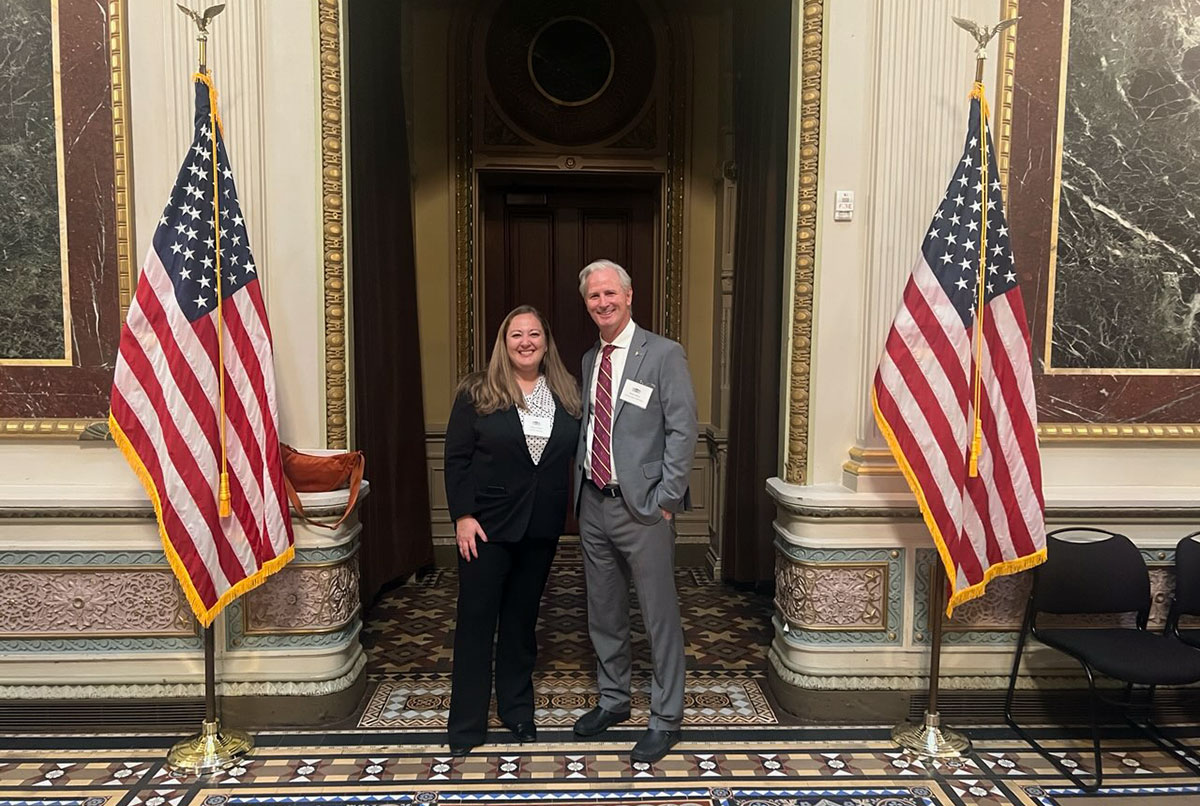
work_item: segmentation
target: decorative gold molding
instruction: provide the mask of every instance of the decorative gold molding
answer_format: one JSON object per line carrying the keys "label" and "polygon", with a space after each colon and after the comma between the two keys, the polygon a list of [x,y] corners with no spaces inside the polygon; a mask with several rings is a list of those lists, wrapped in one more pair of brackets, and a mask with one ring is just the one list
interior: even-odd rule
{"label": "decorative gold molding", "polygon": [[319,0],[318,6],[321,113],[322,237],[324,292],[324,330],[326,448],[346,449],[348,437],[347,400],[345,266],[345,208],[343,170],[344,128],[343,123],[340,0]]}
{"label": "decorative gold molding", "polygon": [[666,228],[663,237],[665,244],[663,334],[668,338],[683,342],[682,313],[683,277],[685,173],[687,125],[686,103],[689,89],[685,55],[679,41],[678,27],[669,19],[665,28],[670,42],[669,59],[670,78],[667,93],[667,168],[665,178],[665,204],[664,217]]}
{"label": "decorative gold molding", "polygon": [[[999,176],[1003,201],[1007,204],[1008,177],[1011,148],[1017,26],[1010,26],[1002,33],[998,44],[999,52],[999,91],[997,95],[998,118],[995,129],[998,134],[996,146]],[[1010,19],[1019,15],[1019,0],[1002,0],[1001,19]]]}
{"label": "decorative gold molding", "polygon": [[785,480],[793,484],[804,484],[807,476],[809,409],[809,388],[817,225],[817,205],[823,48],[823,0],[804,0],[803,9],[799,152],[799,177],[797,194],[796,253],[793,289],[787,453],[785,465]]}
{"label": "decorative gold molding", "polygon": [[474,15],[464,9],[453,27],[458,29],[457,42],[461,43],[453,72],[455,113],[454,142],[455,235],[456,378],[460,379],[472,371],[475,351],[475,295],[473,221],[475,187],[473,173],[473,119],[471,89],[471,61]]}
{"label": "decorative gold molding", "polygon": [[1081,423],[1041,423],[1038,428],[1039,440],[1045,441],[1200,441],[1200,424],[1186,423],[1164,424],[1122,423],[1089,424]]}

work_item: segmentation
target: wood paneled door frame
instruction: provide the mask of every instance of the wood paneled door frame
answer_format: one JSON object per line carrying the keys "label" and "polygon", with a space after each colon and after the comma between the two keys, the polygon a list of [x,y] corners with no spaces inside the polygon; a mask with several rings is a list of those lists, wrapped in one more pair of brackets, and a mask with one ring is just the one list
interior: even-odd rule
{"label": "wood paneled door frame", "polygon": [[634,279],[634,321],[659,333],[666,318],[663,210],[663,175],[658,172],[576,172],[490,170],[477,172],[477,217],[475,313],[475,367],[486,366],[500,321],[517,304],[534,304],[549,318],[568,370],[578,375],[581,353],[596,340],[595,332],[578,291],[577,272],[590,261],[604,256],[624,265]]}

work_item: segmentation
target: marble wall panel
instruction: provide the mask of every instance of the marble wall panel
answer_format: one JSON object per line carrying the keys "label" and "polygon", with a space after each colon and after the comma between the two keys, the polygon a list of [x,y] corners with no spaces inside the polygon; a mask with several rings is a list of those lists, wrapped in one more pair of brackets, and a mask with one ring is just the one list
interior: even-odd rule
{"label": "marble wall panel", "polygon": [[1056,270],[1054,275],[1050,366],[1066,368],[1200,369],[1200,228],[1195,217],[1200,210],[1200,22],[1200,0],[1091,0],[1071,4],[1064,114]]}
{"label": "marble wall panel", "polygon": [[60,198],[63,188],[59,180],[55,63],[56,19],[52,5],[42,0],[3,0],[0,4],[0,178],[0,362],[39,359],[52,361],[66,359]]}
{"label": "marble wall panel", "polygon": [[1196,423],[1200,418],[1200,236],[1194,219],[1200,206],[1200,179],[1194,177],[1200,146],[1200,0],[1010,0],[1023,18],[1017,30],[1011,115],[1012,135],[1008,179],[1010,226],[1029,311],[1041,421],[1048,423]]}
{"label": "marble wall panel", "polygon": [[[19,85],[28,91],[28,105],[7,100],[1,110],[0,148],[5,151],[0,167],[0,233],[0,322],[0,394],[0,433],[56,433],[55,420],[100,419],[106,414],[122,311],[122,294],[129,295],[128,218],[126,212],[123,62],[123,2],[86,0],[0,0],[0,32],[5,60],[25,59],[25,75],[4,79],[14,91]],[[53,71],[59,71],[60,109],[55,117]],[[7,198],[14,188],[39,184],[38,191]],[[65,247],[65,288],[59,264]],[[30,160],[17,159],[14,149],[29,153]],[[8,63],[0,73],[17,69],[19,65]]]}

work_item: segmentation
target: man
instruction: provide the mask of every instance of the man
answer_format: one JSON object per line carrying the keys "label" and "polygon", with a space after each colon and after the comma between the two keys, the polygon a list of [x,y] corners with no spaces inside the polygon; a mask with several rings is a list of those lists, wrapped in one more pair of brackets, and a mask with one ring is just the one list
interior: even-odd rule
{"label": "man", "polygon": [[690,506],[688,485],[698,431],[696,402],[686,360],[681,345],[640,328],[631,320],[632,286],[628,272],[611,261],[599,259],[580,272],[580,288],[587,310],[600,330],[600,341],[584,356],[582,364],[584,419],[576,455],[576,500],[587,592],[589,632],[598,660],[599,705],[576,721],[573,732],[580,737],[594,736],[630,717],[631,654],[628,589],[633,579],[652,654],[651,716],[648,729],[630,752],[633,762],[657,763],[679,740],[683,713],[685,670],[684,639],[674,581],[674,516]]}

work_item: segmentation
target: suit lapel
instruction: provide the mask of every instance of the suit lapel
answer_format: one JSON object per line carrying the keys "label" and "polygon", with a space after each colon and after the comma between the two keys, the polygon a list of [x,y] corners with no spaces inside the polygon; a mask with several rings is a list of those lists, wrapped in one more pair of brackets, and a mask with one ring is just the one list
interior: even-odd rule
{"label": "suit lapel", "polygon": [[[622,373],[620,383],[623,388],[627,379],[635,377],[645,357],[647,340],[644,331],[636,325]],[[620,398],[620,389],[613,389],[613,394],[616,399],[614,406],[613,421],[616,421],[624,407],[624,401]]]}
{"label": "suit lapel", "polygon": [[519,413],[517,407],[513,406],[504,412],[504,421],[507,428],[514,432],[521,446],[519,453],[523,456],[527,464],[533,465],[533,461],[528,449],[528,445],[520,419]]}
{"label": "suit lapel", "polygon": [[581,380],[583,415],[585,420],[590,415],[592,408],[592,399],[593,395],[592,378],[595,359],[599,349],[599,342],[584,355],[582,367],[583,375]]}

